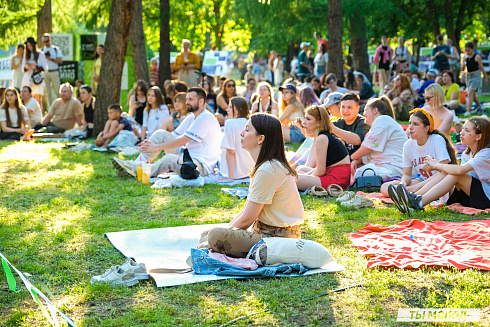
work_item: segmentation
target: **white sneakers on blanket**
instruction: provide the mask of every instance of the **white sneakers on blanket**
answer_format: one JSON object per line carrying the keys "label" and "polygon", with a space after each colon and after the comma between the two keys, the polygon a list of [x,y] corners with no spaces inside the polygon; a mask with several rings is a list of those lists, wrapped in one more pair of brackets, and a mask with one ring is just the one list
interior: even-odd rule
{"label": "white sneakers on blanket", "polygon": [[115,286],[119,285],[132,286],[136,284],[141,280],[145,279],[149,279],[146,269],[146,267],[144,263],[137,264],[134,260],[128,258],[123,265],[119,265],[113,266],[109,269],[107,269],[105,273],[101,275],[92,277],[91,284],[98,283],[107,283]]}

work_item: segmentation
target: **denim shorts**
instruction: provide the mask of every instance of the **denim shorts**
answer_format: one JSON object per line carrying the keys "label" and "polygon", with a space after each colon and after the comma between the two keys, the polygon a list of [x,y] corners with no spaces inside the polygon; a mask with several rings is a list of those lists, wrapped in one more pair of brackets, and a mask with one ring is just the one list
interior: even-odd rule
{"label": "denim shorts", "polygon": [[481,87],[482,83],[482,79],[480,71],[475,73],[469,74],[466,75],[466,84],[468,89],[470,88],[476,91],[478,91]]}
{"label": "denim shorts", "polygon": [[290,142],[293,143],[300,143],[304,142],[305,138],[305,136],[301,133],[300,129],[296,126],[290,126]]}

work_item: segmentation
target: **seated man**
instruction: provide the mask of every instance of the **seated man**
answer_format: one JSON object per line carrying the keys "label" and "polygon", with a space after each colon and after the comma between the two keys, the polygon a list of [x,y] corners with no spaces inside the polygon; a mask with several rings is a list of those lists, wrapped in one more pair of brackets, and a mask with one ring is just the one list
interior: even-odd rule
{"label": "seated man", "polygon": [[359,102],[360,101],[359,96],[353,93],[346,93],[341,99],[341,118],[334,122],[333,123],[333,133],[343,141],[350,155],[351,155],[358,150],[365,136],[370,129],[370,125],[365,122],[365,118],[359,114],[360,107]]}
{"label": "seated man", "polygon": [[107,148],[110,142],[123,130],[132,131],[132,127],[125,117],[121,117],[122,109],[120,105],[114,104],[108,107],[108,116],[109,120],[106,122],[104,130],[98,135],[96,140],[95,145],[100,148]]}
{"label": "seated man", "polygon": [[29,117],[31,125],[31,126],[35,126],[40,123],[43,119],[42,114],[42,112],[39,104],[32,95],[32,89],[28,86],[23,86],[23,87],[20,94],[25,107],[26,107]]}
{"label": "seated man", "polygon": [[158,161],[152,164],[151,173],[150,177],[157,177],[159,174],[171,171],[179,172],[182,162],[179,154],[181,147],[185,146],[188,150],[201,175],[204,176],[213,172],[220,155],[220,147],[222,135],[220,127],[218,122],[212,113],[205,109],[207,95],[204,89],[197,87],[189,88],[186,98],[187,112],[193,114],[187,116],[183,122],[172,132],[158,130],[151,136],[149,140],[145,140],[140,146],[141,155],[133,161],[124,161],[115,157],[112,162],[117,171],[119,176],[129,176],[136,177],[136,164],[143,162],[144,163],[154,160],[163,149],[166,154]]}
{"label": "seated man", "polygon": [[73,88],[69,83],[65,83],[60,86],[60,97],[54,101],[49,112],[44,118],[41,124],[36,125],[33,129],[38,130],[44,127],[47,127],[46,133],[62,133],[70,129],[74,128],[76,122],[79,126],[83,126],[83,112],[81,103],[77,99],[73,98]]}

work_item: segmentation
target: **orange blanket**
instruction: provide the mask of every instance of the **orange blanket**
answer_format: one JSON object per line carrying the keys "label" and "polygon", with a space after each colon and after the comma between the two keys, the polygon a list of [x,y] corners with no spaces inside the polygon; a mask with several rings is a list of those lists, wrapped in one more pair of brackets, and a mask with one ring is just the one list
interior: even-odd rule
{"label": "orange blanket", "polygon": [[[397,225],[387,226],[368,224],[356,233],[351,234],[349,238],[353,244],[363,255],[371,258],[367,265],[368,268],[379,266],[405,268],[417,268],[424,266],[454,267],[458,269],[475,268],[485,270],[490,270],[490,219],[464,222],[426,222],[415,219],[402,222]],[[411,240],[410,235],[423,240]]]}

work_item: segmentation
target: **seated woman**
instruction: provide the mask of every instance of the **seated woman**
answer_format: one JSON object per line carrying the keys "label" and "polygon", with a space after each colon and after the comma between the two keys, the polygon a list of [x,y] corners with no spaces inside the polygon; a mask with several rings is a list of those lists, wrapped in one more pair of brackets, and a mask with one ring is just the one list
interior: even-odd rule
{"label": "seated woman", "polygon": [[381,191],[385,196],[389,196],[388,191],[389,185],[394,185],[403,184],[409,191],[414,192],[418,190],[430,180],[435,173],[423,170],[424,160],[427,155],[438,159],[441,164],[458,164],[455,155],[455,150],[452,145],[445,136],[438,131],[434,129],[434,122],[431,114],[425,110],[418,108],[412,111],[408,130],[409,130],[410,139],[405,142],[403,149],[403,175],[400,181],[395,181],[384,183],[381,187]]}
{"label": "seated woman", "polygon": [[313,143],[310,149],[306,164],[297,168],[298,175],[297,184],[299,190],[305,190],[310,187],[316,186],[320,186],[326,189],[332,184],[339,184],[344,190],[349,186],[351,177],[350,168],[350,160],[348,152],[343,142],[338,139],[332,132],[333,126],[328,113],[324,107],[316,106],[312,106],[307,109],[305,115],[305,120],[303,121],[304,131],[307,136],[314,138]]}
{"label": "seated woman", "polygon": [[375,96],[375,93],[370,82],[364,74],[360,72],[354,72],[356,84],[357,84],[357,88],[359,91],[359,96],[361,101],[360,103],[361,105],[366,103],[368,99],[369,99]]}
{"label": "seated woman", "polygon": [[450,164],[441,164],[437,159],[427,156],[424,162],[424,170],[429,171],[437,170],[440,174],[435,175],[430,182],[414,193],[409,191],[401,184],[396,188],[396,192],[390,192],[390,197],[395,203],[401,212],[407,212],[411,209],[422,210],[424,206],[439,198],[445,194],[452,191],[447,204],[459,203],[465,206],[484,210],[490,208],[490,121],[484,117],[472,117],[465,122],[461,135],[461,143],[468,146],[460,165]]}
{"label": "seated woman", "polygon": [[136,83],[135,93],[131,96],[130,100],[129,111],[129,116],[134,117],[138,124],[143,125],[143,116],[146,105],[147,100],[146,96],[148,92],[148,86],[144,80],[138,80]]}
{"label": "seated woman", "polygon": [[426,103],[424,109],[431,113],[434,120],[434,129],[438,130],[442,133],[449,139],[451,138],[451,129],[453,121],[453,113],[443,105],[447,104],[444,94],[443,88],[439,84],[435,83],[428,86],[425,90],[424,96]]}
{"label": "seated woman", "polygon": [[161,123],[165,119],[170,117],[169,108],[163,103],[165,103],[163,95],[159,87],[158,86],[154,86],[149,89],[147,96],[147,105],[144,111],[143,118],[143,123],[141,135],[141,140],[149,139],[158,128]]}
{"label": "seated woman", "polygon": [[174,111],[171,116],[164,119],[163,120],[157,130],[164,130],[172,132],[176,129],[187,116],[187,107],[185,103],[186,101],[186,93],[181,92],[176,94],[173,100]]}
{"label": "seated woman", "polygon": [[258,88],[259,99],[253,102],[252,107],[252,113],[258,112],[261,113],[269,113],[277,117],[279,113],[278,106],[277,102],[273,98],[274,91],[273,90],[269,83],[265,82],[259,82],[257,90]]}
{"label": "seated woman", "polygon": [[81,102],[83,106],[84,117],[84,121],[86,128],[87,135],[85,136],[88,138],[92,137],[93,133],[94,121],[95,98],[92,94],[92,90],[90,86],[83,84],[77,92],[80,91],[80,96]]}
{"label": "seated woman", "polygon": [[241,143],[241,138],[240,134],[244,130],[248,120],[249,112],[248,104],[246,99],[242,97],[235,97],[230,100],[230,104],[227,111],[228,117],[225,123],[223,139],[221,145],[222,151],[219,169],[222,176],[229,179],[240,179],[248,177],[255,164],[248,151],[242,148]]}
{"label": "seated woman", "polygon": [[26,107],[22,105],[21,99],[17,89],[13,87],[8,87],[5,93],[5,99],[0,109],[0,125],[1,129],[0,136],[0,140],[14,140],[29,139],[34,130],[30,130],[30,121]]}
{"label": "seated woman", "polygon": [[[203,82],[203,87],[205,90],[207,95],[206,104],[206,109],[213,113],[215,113],[217,104],[216,103],[217,100],[217,96],[214,92],[213,88],[208,79],[204,79]],[[185,106],[185,102],[184,100],[184,104]]]}
{"label": "seated woman", "polygon": [[223,84],[223,88],[217,97],[217,105],[216,116],[221,126],[223,126],[227,115],[227,109],[229,105],[230,98],[237,96],[236,85],[235,81],[232,79],[226,79]]}
{"label": "seated woman", "polygon": [[389,177],[402,176],[403,171],[402,150],[407,137],[402,127],[395,121],[393,108],[390,100],[385,96],[381,96],[380,98],[372,99],[367,102],[363,116],[366,118],[366,123],[371,125],[371,129],[366,135],[359,149],[351,155],[351,165],[353,174],[355,171],[355,178],[362,175],[363,171],[369,168],[373,169],[375,173],[385,179]]}
{"label": "seated woman", "polygon": [[453,72],[448,70],[443,72],[442,78],[444,83],[442,87],[445,94],[445,98],[448,103],[448,106],[458,114],[464,113],[467,109],[461,105],[460,86],[455,82],[455,78]]}
{"label": "seated woman", "polygon": [[307,108],[311,106],[316,106],[321,104],[320,100],[319,100],[311,86],[306,86],[302,88],[301,88],[298,95],[298,98],[305,108]]}
{"label": "seated woman", "polygon": [[251,173],[251,180],[248,196],[243,210],[233,219],[228,228],[213,228],[207,234],[208,247],[214,251],[235,257],[242,258],[246,256],[251,248],[264,237],[278,237],[301,238],[300,227],[304,220],[304,208],[295,183],[296,173],[289,165],[285,155],[281,124],[277,118],[271,115],[257,113],[252,115],[241,135],[243,148],[248,151],[255,162],[255,166]]}
{"label": "seated woman", "polygon": [[413,92],[411,86],[411,82],[407,75],[402,73],[394,78],[394,87],[385,95],[391,100],[395,110],[395,116],[397,120],[406,121],[410,118],[409,112],[414,109]]}
{"label": "seated woman", "polygon": [[[279,119],[281,121],[283,130],[283,137],[286,142],[301,143],[305,140],[305,136],[301,132],[301,131],[298,127],[293,125],[294,121],[298,119],[303,120],[304,118],[304,107],[296,95],[296,86],[293,84],[286,84],[283,86],[279,87],[279,90],[282,94],[280,103],[281,103],[280,109],[281,111]],[[288,126],[289,122],[291,124]]]}

